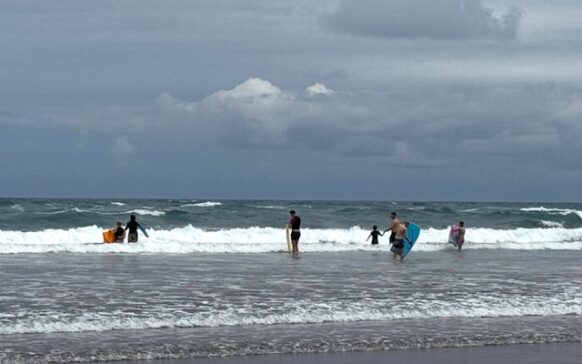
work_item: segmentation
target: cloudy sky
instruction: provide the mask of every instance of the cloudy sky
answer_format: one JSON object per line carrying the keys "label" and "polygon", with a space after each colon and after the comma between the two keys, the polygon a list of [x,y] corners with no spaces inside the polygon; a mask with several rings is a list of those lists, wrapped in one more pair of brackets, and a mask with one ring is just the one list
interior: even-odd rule
{"label": "cloudy sky", "polygon": [[0,196],[323,199],[518,201],[582,201],[582,2],[578,0],[240,0],[152,1],[148,0],[54,1],[0,0]]}

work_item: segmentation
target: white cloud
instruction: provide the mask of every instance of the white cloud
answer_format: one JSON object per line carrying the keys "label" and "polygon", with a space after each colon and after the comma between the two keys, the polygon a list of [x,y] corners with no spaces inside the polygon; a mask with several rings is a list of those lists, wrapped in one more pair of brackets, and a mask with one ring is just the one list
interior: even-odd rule
{"label": "white cloud", "polygon": [[319,83],[317,83],[313,85],[306,88],[306,91],[309,95],[311,97],[318,95],[330,95],[334,94],[334,91],[328,88],[323,84]]}
{"label": "white cloud", "polygon": [[292,93],[283,91],[268,81],[257,78],[251,78],[229,90],[220,90],[195,103],[194,112],[190,113],[197,125],[204,128],[207,133],[227,142],[242,145],[280,145],[285,139],[285,132],[290,121],[289,115],[292,115],[296,104],[296,98]]}
{"label": "white cloud", "polygon": [[268,81],[257,78],[251,78],[230,90],[222,90],[215,93],[210,97],[221,99],[219,100],[234,99],[242,99],[271,98],[275,98],[286,97],[284,93],[277,87]]}

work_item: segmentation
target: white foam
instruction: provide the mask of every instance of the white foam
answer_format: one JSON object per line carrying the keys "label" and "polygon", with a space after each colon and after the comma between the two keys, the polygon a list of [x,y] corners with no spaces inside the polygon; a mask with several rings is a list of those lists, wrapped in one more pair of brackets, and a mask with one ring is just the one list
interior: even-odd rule
{"label": "white foam", "polygon": [[125,206],[126,204],[120,202],[116,202],[115,201],[111,202],[112,205],[119,206]]}
{"label": "white foam", "polygon": [[91,212],[91,211],[79,209],[80,208],[75,207],[75,208],[61,210],[49,212],[41,212],[38,214],[47,215],[55,215],[64,214],[70,212],[84,213],[85,212]]}
{"label": "white foam", "polygon": [[565,223],[563,223],[552,221],[541,220],[541,224],[544,226],[556,228],[563,228],[564,224]]}
{"label": "white foam", "polygon": [[16,210],[23,213],[24,209],[20,204],[15,204],[11,206],[10,207],[10,208]]}
{"label": "white foam", "polygon": [[[109,212],[105,212],[97,210],[93,210],[81,209],[77,207],[55,211],[47,212],[41,212],[38,214],[47,215],[58,215],[67,213],[71,212],[78,213],[86,213],[102,215],[110,215],[129,214],[148,215],[157,217],[162,216],[166,214],[166,212],[157,210],[153,210],[145,208],[121,212],[114,212],[116,211]],[[118,206],[124,206],[123,205]]]}
{"label": "white foam", "polygon": [[259,205],[255,205],[251,207],[255,207],[253,208],[269,209],[282,210],[286,208],[284,206],[276,205],[269,205],[263,206]]}
{"label": "white foam", "polygon": [[[0,335],[64,332],[94,332],[114,330],[235,326],[255,325],[300,324],[332,322],[383,321],[398,319],[415,319],[469,317],[504,317],[570,315],[582,315],[582,298],[559,295],[552,297],[493,296],[479,295],[456,300],[437,300],[430,298],[416,298],[412,301],[395,302],[388,299],[381,299],[358,302],[320,302],[304,299],[298,299],[292,302],[277,303],[276,309],[272,308],[260,309],[244,304],[240,306],[229,305],[218,311],[214,310],[192,313],[183,310],[169,310],[165,307],[149,307],[146,312],[129,314],[120,309],[113,312],[86,312],[74,316],[69,313],[51,312],[42,316],[35,313],[27,314],[20,318],[16,316],[2,318],[4,322],[0,329]],[[400,307],[407,307],[406,311]]]}
{"label": "white foam", "polygon": [[133,214],[144,215],[157,216],[155,217],[162,216],[163,216],[167,213],[163,211],[154,210],[142,209],[134,209],[134,210],[123,212],[123,214]]}
{"label": "white foam", "polygon": [[[184,227],[167,230],[148,229],[149,239],[140,234],[139,244],[114,244],[106,245],[96,244],[102,242],[102,227],[92,226],[65,230],[61,229],[50,229],[32,232],[10,231],[0,231],[0,254],[64,252],[87,253],[104,253],[108,252],[131,253],[163,253],[176,254],[199,253],[253,253],[284,252],[287,248],[283,228],[254,227],[214,230],[206,230],[189,225]],[[530,250],[550,249],[555,250],[582,250],[582,229],[545,228],[502,230],[479,228],[467,230],[464,249],[497,249]],[[303,229],[300,244],[302,251],[307,252],[389,251],[388,236],[381,237],[379,246],[374,246],[365,241],[370,231],[357,227],[346,229]],[[423,229],[414,251],[434,251],[451,249],[448,239],[448,229]]]}
{"label": "white foam", "polygon": [[574,214],[577,215],[581,220],[582,218],[582,211],[578,210],[571,209],[549,208],[545,208],[547,207],[539,206],[541,207],[521,208],[520,211],[527,212],[542,212],[554,215],[560,215],[565,216],[570,214]]}
{"label": "white foam", "polygon": [[219,202],[205,201],[207,202],[189,204],[181,205],[181,207],[209,207],[220,206],[223,204]]}

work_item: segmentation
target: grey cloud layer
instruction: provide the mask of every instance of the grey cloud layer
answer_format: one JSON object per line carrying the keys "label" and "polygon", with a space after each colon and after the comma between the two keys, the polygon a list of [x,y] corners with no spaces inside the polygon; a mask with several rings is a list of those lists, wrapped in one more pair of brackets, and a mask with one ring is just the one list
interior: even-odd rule
{"label": "grey cloud layer", "polygon": [[[327,185],[340,181],[348,191],[337,191],[336,196],[362,197],[358,186],[366,186],[369,196],[395,197],[385,186],[400,181],[401,175],[409,172],[410,180],[424,195],[457,198],[456,191],[467,187],[465,198],[514,196],[512,181],[524,186],[523,198],[554,198],[547,185],[563,190],[563,199],[578,195],[582,146],[582,90],[580,26],[582,2],[569,0],[361,0],[234,1],[227,0],[173,1],[142,0],[86,2],[56,0],[49,2],[8,0],[0,2],[0,149],[2,156],[0,187],[12,178],[14,195],[36,193],[35,188],[21,188],[21,181],[38,181],[49,192],[76,189],[80,195],[87,195],[86,181],[114,181],[103,193],[140,179],[142,191],[167,191],[166,175],[182,195],[191,193],[190,181],[199,181],[200,191],[219,196],[230,188],[217,182],[247,178],[233,197],[244,197],[247,186],[258,198],[275,185],[290,191],[289,167],[299,172],[292,177],[302,178],[306,189],[334,190]],[[78,178],[69,184],[54,181],[74,175]],[[116,166],[117,170],[94,168],[101,165]],[[511,5],[524,9],[522,17]],[[462,171],[450,176],[452,166]],[[294,161],[281,162],[292,153]],[[374,170],[372,181],[363,181]]]}
{"label": "grey cloud layer", "polygon": [[[341,155],[346,158],[378,157],[389,165],[437,167],[458,163],[495,163],[504,168],[511,168],[515,163],[550,168],[581,169],[582,165],[575,157],[582,149],[577,142],[582,136],[582,130],[578,118],[582,103],[582,89],[550,84],[504,84],[483,86],[438,84],[430,87],[412,87],[381,91],[339,92],[319,83],[299,92],[285,90],[264,79],[252,78],[230,89],[217,91],[198,101],[184,101],[166,93],[147,106],[124,109],[116,108],[108,113],[86,113],[62,117],[55,116],[53,120],[88,129],[97,128],[127,132],[138,129],[155,133],[162,131],[171,135],[187,135],[195,140],[237,148],[292,150],[297,147],[322,153]],[[564,155],[562,147],[569,144],[572,154]]]}
{"label": "grey cloud layer", "polygon": [[485,8],[479,0],[368,0],[358,1],[342,0],[336,10],[327,20],[333,29],[354,34],[393,38],[422,38],[455,39],[487,38],[494,39],[515,39],[521,16],[520,11],[514,7],[509,8],[506,13],[499,16],[494,16],[492,10]]}

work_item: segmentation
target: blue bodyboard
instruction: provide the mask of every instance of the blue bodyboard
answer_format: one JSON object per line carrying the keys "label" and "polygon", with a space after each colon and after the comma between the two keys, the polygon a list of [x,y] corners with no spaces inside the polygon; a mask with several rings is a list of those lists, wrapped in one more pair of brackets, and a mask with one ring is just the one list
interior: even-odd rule
{"label": "blue bodyboard", "polygon": [[410,252],[417,240],[420,234],[420,227],[417,225],[413,223],[409,223],[404,241],[404,245],[403,249],[402,258],[406,257]]}

